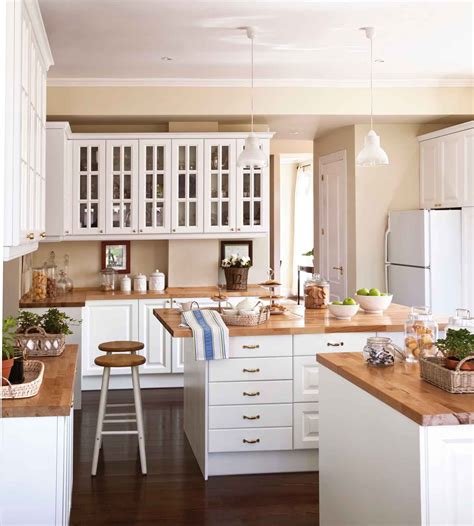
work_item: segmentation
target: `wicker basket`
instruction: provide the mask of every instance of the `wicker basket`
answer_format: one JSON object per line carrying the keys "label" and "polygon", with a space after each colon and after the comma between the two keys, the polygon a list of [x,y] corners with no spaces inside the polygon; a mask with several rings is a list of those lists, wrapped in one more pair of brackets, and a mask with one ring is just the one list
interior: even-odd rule
{"label": "wicker basket", "polygon": [[226,280],[226,286],[227,290],[236,291],[246,291],[247,287],[248,273],[249,269],[248,267],[244,268],[230,267],[224,268]]}
{"label": "wicker basket", "polygon": [[233,314],[231,315],[223,313],[221,314],[222,318],[226,325],[237,326],[248,326],[246,327],[255,326],[261,324],[265,322],[269,319],[270,315],[270,311],[268,307],[264,307],[259,310],[261,311],[254,314]]}
{"label": "wicker basket", "polygon": [[38,394],[43,378],[45,365],[41,362],[36,360],[24,361],[24,382],[21,384],[12,384],[7,380],[7,385],[1,387],[0,396],[1,399],[10,399],[27,398],[32,397]]}
{"label": "wicker basket", "polygon": [[23,333],[16,335],[16,344],[22,352],[26,353],[27,357],[34,356],[43,356],[47,357],[58,356],[62,354],[65,348],[65,334],[48,334],[40,327],[31,327]]}
{"label": "wicker basket", "polygon": [[420,375],[426,381],[442,389],[451,393],[464,394],[474,394],[474,371],[461,371],[460,368],[464,363],[470,360],[474,360],[474,356],[469,356],[459,362],[455,371],[448,369],[444,366],[444,358],[430,357],[420,358]]}

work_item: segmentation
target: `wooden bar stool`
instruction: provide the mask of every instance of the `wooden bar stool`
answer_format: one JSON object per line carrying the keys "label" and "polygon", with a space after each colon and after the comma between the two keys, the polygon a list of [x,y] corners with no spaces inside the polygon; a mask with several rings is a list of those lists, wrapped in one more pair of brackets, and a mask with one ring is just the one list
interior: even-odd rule
{"label": "wooden bar stool", "polygon": [[[139,379],[138,367],[147,361],[144,356],[133,354],[112,354],[114,351],[110,350],[105,356],[100,356],[95,359],[95,364],[104,368],[103,373],[98,416],[91,474],[96,476],[99,453],[102,445],[102,439],[103,435],[135,434],[138,435],[138,441],[142,474],[147,474],[144,434],[143,415]],[[111,404],[107,406],[107,399],[110,375],[110,369],[117,368],[130,367],[132,372],[132,379],[134,398],[135,413],[106,413],[106,407],[114,406],[128,406],[133,404]],[[137,422],[137,430],[125,430],[103,431],[104,424],[128,423],[131,422]],[[108,420],[104,417],[118,417],[133,416],[136,418],[121,419],[112,418]],[[115,351],[116,352],[126,352],[124,351]]]}
{"label": "wooden bar stool", "polygon": [[136,354],[137,351],[144,349],[144,343],[136,341],[110,341],[99,344],[98,349],[108,354],[117,353],[129,353]]}

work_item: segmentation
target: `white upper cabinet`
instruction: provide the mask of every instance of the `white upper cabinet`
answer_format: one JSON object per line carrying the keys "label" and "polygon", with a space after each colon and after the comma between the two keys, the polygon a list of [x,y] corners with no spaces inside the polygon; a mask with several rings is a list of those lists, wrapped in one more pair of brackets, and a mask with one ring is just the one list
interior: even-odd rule
{"label": "white upper cabinet", "polygon": [[4,186],[6,198],[4,205],[4,259],[8,260],[36,250],[38,241],[45,237],[45,197],[46,193],[45,166],[46,80],[47,71],[53,62],[37,1],[18,0],[14,2],[7,2],[6,41],[6,70],[4,75],[6,86],[6,140],[5,147]]}
{"label": "white upper cabinet", "polygon": [[474,123],[470,122],[465,124],[434,132],[418,138],[420,142],[420,207],[425,209],[436,208],[449,208],[469,206],[474,206],[474,188],[473,175],[474,155],[473,151]]}

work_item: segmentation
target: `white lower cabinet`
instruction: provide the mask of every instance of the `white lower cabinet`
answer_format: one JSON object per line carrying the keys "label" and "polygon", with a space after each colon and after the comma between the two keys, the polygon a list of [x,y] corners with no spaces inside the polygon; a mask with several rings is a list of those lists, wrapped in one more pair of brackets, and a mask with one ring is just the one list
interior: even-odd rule
{"label": "white lower cabinet", "polygon": [[293,382],[290,380],[282,381],[227,382],[213,382],[209,384],[209,405],[243,404],[288,403],[292,402],[293,395],[292,394]]}
{"label": "white lower cabinet", "polygon": [[291,403],[286,404],[243,405],[231,406],[213,406],[209,407],[209,429],[251,428],[258,427],[288,427],[293,425],[293,407]]}
{"label": "white lower cabinet", "polygon": [[318,448],[319,444],[319,408],[318,403],[295,403],[293,411],[293,445],[294,449],[309,449]]}
{"label": "white lower cabinet", "polygon": [[292,427],[285,428],[269,428],[247,429],[222,429],[209,431],[209,452],[263,451],[280,450],[288,450],[292,449]]}
{"label": "white lower cabinet", "polygon": [[308,356],[296,356],[293,358],[294,378],[294,402],[314,402],[318,400],[319,390],[319,368],[316,361],[316,355]]}

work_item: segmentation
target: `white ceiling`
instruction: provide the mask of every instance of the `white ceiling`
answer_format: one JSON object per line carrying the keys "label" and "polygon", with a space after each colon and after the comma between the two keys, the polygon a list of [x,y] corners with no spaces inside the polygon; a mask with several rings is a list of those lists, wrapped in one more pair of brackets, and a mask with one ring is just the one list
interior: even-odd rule
{"label": "white ceiling", "polygon": [[[255,74],[260,83],[335,85],[366,82],[368,71],[368,41],[357,28],[373,24],[377,29],[373,55],[384,59],[385,63],[375,65],[375,76],[388,84],[422,85],[427,84],[465,85],[473,76],[473,1],[391,2],[337,2],[248,0],[244,1],[220,0],[39,0],[55,63],[49,73],[49,79],[145,79],[164,84],[242,84],[249,76],[249,42],[239,27],[251,25],[257,29],[255,49]],[[173,57],[172,61],[161,60],[162,56]]]}

